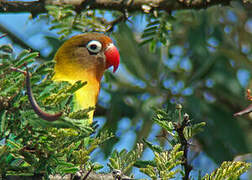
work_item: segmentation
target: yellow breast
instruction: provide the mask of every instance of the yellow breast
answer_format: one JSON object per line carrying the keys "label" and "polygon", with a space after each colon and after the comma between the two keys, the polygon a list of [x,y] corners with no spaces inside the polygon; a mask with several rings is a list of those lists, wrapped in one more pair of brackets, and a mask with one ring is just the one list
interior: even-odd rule
{"label": "yellow breast", "polygon": [[[100,76],[96,74],[98,73],[92,69],[87,70],[87,69],[83,70],[80,66],[65,64],[56,63],[54,70],[55,72],[53,79],[55,81],[66,81],[72,84],[76,83],[75,82],[80,80],[84,82],[86,81],[88,83],[83,87],[74,93],[74,110],[76,111],[82,109],[86,109],[90,107],[95,107],[98,97],[100,89],[100,80],[102,75],[104,71],[104,69],[100,69],[99,72]],[[94,110],[93,110],[88,113],[89,117],[88,122],[92,123],[93,118]]]}
{"label": "yellow breast", "polygon": [[[58,81],[67,81],[72,84],[80,80],[88,83],[83,87],[74,93],[74,101],[75,105],[74,110],[76,111],[81,109],[85,109],[91,107],[95,107],[97,101],[100,88],[100,81],[102,77],[106,67],[105,60],[103,53],[94,55],[90,54],[88,50],[85,46],[85,44],[98,35],[99,34],[81,34],[83,35],[78,35],[71,38],[62,45],[58,50],[54,58],[56,62],[54,69],[55,73],[53,79],[53,80]],[[89,122],[92,122],[94,110],[89,113]]]}

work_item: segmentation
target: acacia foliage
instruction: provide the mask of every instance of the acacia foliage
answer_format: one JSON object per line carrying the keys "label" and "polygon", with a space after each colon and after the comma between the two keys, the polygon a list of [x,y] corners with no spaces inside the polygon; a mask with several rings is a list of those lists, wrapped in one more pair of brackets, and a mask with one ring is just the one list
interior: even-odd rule
{"label": "acacia foliage", "polygon": [[[245,119],[238,121],[231,116],[243,107],[244,101],[242,95],[247,84],[241,84],[237,76],[240,71],[247,72],[251,70],[251,37],[248,23],[250,16],[240,5],[234,3],[234,7],[213,7],[206,10],[196,11],[179,11],[170,13],[153,11],[146,14],[131,17],[132,22],[139,22],[139,18],[144,18],[147,27],[140,31],[137,23],[122,22],[113,29],[108,21],[104,19],[105,11],[90,10],[77,13],[73,6],[48,6],[49,13],[40,17],[41,21],[48,20],[52,30],[56,30],[60,36],[64,38],[76,32],[114,30],[111,34],[117,41],[126,75],[113,76],[107,71],[106,78],[111,86],[105,82],[102,88],[106,93],[111,94],[109,102],[99,102],[107,107],[106,122],[101,132],[108,128],[114,133],[117,129],[119,120],[126,117],[131,118],[131,125],[137,126],[138,122],[142,121],[140,129],[137,133],[136,142],[149,134],[155,122],[166,130],[170,138],[171,149],[162,149],[164,141],[160,140],[162,146],[155,146],[151,142],[144,140],[145,146],[151,148],[155,155],[154,160],[144,162],[138,159],[142,151],[142,145],[138,145],[137,149],[129,152],[125,150],[111,152],[114,144],[118,141],[119,137],[113,139],[111,134],[92,136],[91,140],[81,140],[95,131],[95,125],[89,127],[79,119],[85,118],[85,112],[72,112],[71,94],[84,84],[77,84],[71,86],[66,83],[55,84],[51,80],[53,62],[48,62],[38,66],[33,62],[37,55],[26,50],[18,55],[12,52],[12,48],[7,45],[1,47],[1,104],[1,136],[5,142],[2,148],[4,166],[11,169],[13,173],[34,173],[46,171],[46,175],[58,173],[74,173],[84,167],[88,170],[94,166],[89,157],[90,153],[106,140],[110,138],[110,142],[100,147],[110,159],[108,166],[112,169],[119,169],[124,173],[129,173],[133,166],[139,167],[142,171],[150,177],[172,177],[176,174],[180,174],[185,177],[184,169],[177,171],[174,167],[182,167],[183,159],[185,152],[180,137],[174,130],[178,119],[175,118],[165,110],[159,109],[160,105],[167,106],[171,103],[182,103],[187,112],[194,117],[195,125],[188,125],[183,132],[186,141],[192,138],[204,124],[200,121],[206,121],[208,125],[204,132],[199,134],[197,139],[204,151],[218,164],[222,164],[223,160],[231,160],[235,155],[249,152],[246,138],[250,134],[249,123]],[[56,112],[64,109],[64,114],[59,122],[49,123],[38,119],[28,103],[23,84],[24,80],[23,73],[12,71],[10,67],[19,68],[24,62],[28,63],[32,74],[32,88],[38,101],[47,111]],[[223,174],[236,178],[250,166],[246,163],[226,162],[220,168],[207,177],[216,178]],[[55,50],[60,45],[55,37],[46,37]],[[152,112],[150,107],[158,107],[155,120],[151,122]],[[54,138],[64,142],[60,149],[55,149]],[[116,19],[122,14],[114,11],[111,16]],[[34,150],[43,148],[43,152],[37,151],[34,157]],[[173,152],[174,156],[170,156],[165,152]],[[8,170],[3,167],[3,175]],[[65,131],[62,127],[72,129]],[[94,170],[100,169],[99,164]],[[72,148],[71,144],[78,144]],[[23,152],[27,151],[28,155]]]}
{"label": "acacia foliage", "polygon": [[[0,115],[1,119],[0,132],[1,133],[0,158],[1,175],[5,178],[11,175],[20,175],[33,176],[39,174],[46,178],[56,175],[74,174],[80,171],[87,170],[97,171],[103,167],[101,164],[91,161],[90,154],[105,142],[114,137],[112,133],[103,130],[100,134],[93,134],[96,128],[95,123],[89,125],[85,122],[87,110],[73,112],[71,105],[71,95],[86,83],[78,83],[71,85],[64,83],[56,83],[50,80],[52,74],[53,64],[52,62],[45,63],[40,65],[34,62],[34,58],[37,57],[37,53],[30,53],[26,50],[22,52],[17,56],[13,53],[11,46],[5,45],[0,47],[2,55],[1,64],[1,76],[0,85],[5,88],[1,89],[0,95],[1,99],[0,103],[1,107]],[[115,149],[109,156],[109,162],[107,164],[111,171],[120,170],[121,174],[127,174],[133,176],[130,172],[133,167],[139,168],[141,172],[153,179],[169,179],[180,176],[189,178],[190,170],[186,171],[190,166],[187,157],[189,142],[193,136],[200,132],[205,124],[204,122],[192,124],[187,114],[182,112],[181,105],[177,105],[177,108],[173,112],[166,109],[156,109],[153,121],[162,127],[165,133],[170,135],[168,141],[171,146],[171,149],[165,149],[161,146],[155,145],[144,139],[144,143],[152,150],[155,156],[153,160],[148,161],[140,160],[145,146],[141,143],[137,144],[136,149],[129,152],[125,149],[119,152]],[[55,112],[63,107],[63,114],[58,121],[48,122],[37,117],[30,104],[26,95],[26,90],[24,84],[24,71],[26,65],[32,69],[33,92],[39,103],[49,111]],[[240,162],[227,162],[210,175],[207,175],[202,179],[219,177],[220,175],[224,177],[238,177],[250,167],[250,163]],[[24,62],[28,64],[23,65]]]}

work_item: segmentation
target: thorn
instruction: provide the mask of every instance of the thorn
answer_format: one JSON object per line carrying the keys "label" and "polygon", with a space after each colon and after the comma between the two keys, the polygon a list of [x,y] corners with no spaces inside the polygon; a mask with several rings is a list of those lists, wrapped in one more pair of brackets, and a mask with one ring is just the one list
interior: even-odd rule
{"label": "thorn", "polygon": [[54,114],[49,114],[45,112],[40,108],[35,99],[33,95],[30,83],[30,74],[28,70],[28,68],[26,65],[26,88],[29,101],[35,113],[41,118],[47,121],[55,121],[59,119],[61,117],[62,113],[63,112],[61,112]]}

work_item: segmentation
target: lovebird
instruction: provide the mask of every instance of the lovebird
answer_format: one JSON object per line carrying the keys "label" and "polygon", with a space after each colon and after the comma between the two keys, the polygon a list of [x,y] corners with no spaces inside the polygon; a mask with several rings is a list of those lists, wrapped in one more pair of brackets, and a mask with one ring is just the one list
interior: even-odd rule
{"label": "lovebird", "polygon": [[[80,80],[83,82],[87,81],[87,84],[75,92],[74,97],[74,111],[91,107],[95,107],[99,95],[101,79],[106,69],[113,66],[113,72],[115,72],[119,66],[120,58],[119,52],[109,37],[103,34],[99,33],[85,33],[74,36],[65,42],[58,50],[55,55],[54,59],[56,63],[54,67],[54,71],[55,73],[53,77],[53,81],[66,81],[72,84]],[[89,118],[87,122],[91,123],[93,119],[94,109],[88,113]]]}

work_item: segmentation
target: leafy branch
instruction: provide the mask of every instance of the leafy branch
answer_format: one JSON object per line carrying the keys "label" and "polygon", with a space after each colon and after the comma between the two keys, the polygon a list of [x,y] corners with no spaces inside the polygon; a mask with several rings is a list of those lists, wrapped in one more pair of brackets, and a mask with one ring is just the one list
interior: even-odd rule
{"label": "leafy branch", "polygon": [[[77,82],[74,86],[64,82],[60,83],[56,83],[51,80],[54,62],[49,62],[39,65],[34,62],[38,54],[25,50],[18,55],[14,54],[11,46],[5,45],[0,47],[0,68],[1,72],[0,87],[0,129],[1,139],[4,143],[0,145],[0,172],[3,177],[19,176],[25,174],[30,177],[45,178],[68,175],[70,180],[72,175],[85,178],[90,178],[94,176],[103,176],[95,172],[104,166],[91,161],[91,153],[98,149],[101,144],[105,143],[114,137],[112,133],[104,131],[97,135],[94,135],[97,124],[88,125],[85,121],[89,109],[74,112],[72,105],[72,94],[86,83]],[[141,143],[137,144],[136,148],[130,151],[123,150],[119,152],[115,150],[110,154],[108,166],[110,170],[107,177],[121,179],[132,179],[131,169],[136,166],[142,172],[153,179],[169,179],[181,176],[185,180],[190,179],[190,173],[193,168],[189,162],[187,154],[190,149],[190,142],[192,138],[200,132],[205,125],[206,122],[194,123],[190,120],[189,115],[183,112],[181,105],[177,105],[175,110],[163,109],[155,109],[154,122],[163,128],[163,133],[158,137],[163,137],[172,147],[166,150],[161,146],[144,139],[144,144],[153,151],[154,157],[152,160],[140,160],[145,146]],[[24,86],[25,78],[24,73],[28,74],[24,65],[25,62],[30,68],[32,73],[31,82],[34,94],[39,103],[49,112],[56,112],[63,109],[63,113],[59,120],[52,122],[48,122],[41,119],[34,113],[34,110],[28,102],[28,98],[25,94],[26,90]],[[217,179],[228,178],[235,179],[248,170],[250,163],[238,161],[236,162],[225,162],[217,169],[212,173],[203,177],[202,180],[209,179]]]}
{"label": "leafy branch", "polygon": [[126,8],[130,12],[141,11],[145,11],[147,5],[151,10],[162,10],[169,11],[173,10],[190,9],[200,9],[209,7],[217,4],[222,5],[229,5],[231,1],[229,0],[220,1],[216,0],[206,1],[198,1],[194,0],[188,1],[174,1],[158,0],[160,1],[152,0],[136,0],[132,1],[130,0],[126,1],[121,1],[105,0],[107,1],[101,0],[92,1],[86,0],[79,0],[63,1],[43,0],[26,2],[18,1],[13,1],[3,0],[0,5],[0,12],[16,12],[14,13],[23,12],[30,12],[35,15],[47,12],[45,5],[56,5],[60,6],[65,5],[72,5],[78,7],[78,9],[91,9],[110,10],[114,10],[121,11]]}

